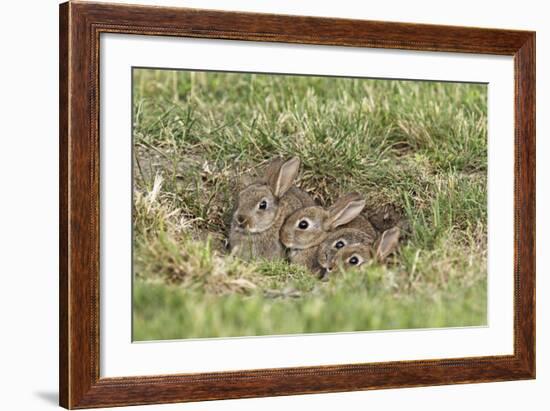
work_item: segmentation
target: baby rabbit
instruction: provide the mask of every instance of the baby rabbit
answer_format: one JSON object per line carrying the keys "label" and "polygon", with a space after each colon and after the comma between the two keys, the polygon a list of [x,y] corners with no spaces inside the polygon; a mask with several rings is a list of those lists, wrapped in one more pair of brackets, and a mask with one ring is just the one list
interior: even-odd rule
{"label": "baby rabbit", "polygon": [[400,230],[397,226],[385,231],[384,231],[375,244],[362,242],[354,242],[360,240],[360,236],[356,233],[345,232],[341,234],[337,232],[333,240],[335,245],[346,240],[348,241],[348,245],[344,245],[335,250],[331,243],[327,242],[323,243],[319,251],[318,258],[318,262],[322,269],[320,275],[320,279],[326,279],[331,271],[335,270],[339,267],[345,270],[354,269],[373,259],[380,262],[385,261],[388,256],[395,251],[398,245],[400,236]]}
{"label": "baby rabbit", "polygon": [[355,228],[341,228],[329,234],[329,236],[318,246],[317,257],[318,266],[321,271],[325,271],[331,264],[334,264],[334,258],[337,252],[344,248],[359,245],[371,246],[375,241],[376,237]]}
{"label": "baby rabbit", "polygon": [[285,220],[291,213],[300,208],[313,205],[314,201],[308,194],[292,185],[299,171],[300,160],[297,156],[285,162],[281,159],[273,160],[265,171],[265,176],[250,183],[238,193],[237,204],[232,218],[229,236],[229,243],[231,252],[246,260],[254,258],[264,258],[270,260],[284,257],[284,250],[279,239],[279,231]]}
{"label": "baby rabbit", "polygon": [[289,249],[288,255],[291,262],[302,265],[314,272],[319,270],[317,259],[318,246],[327,239],[330,233],[339,227],[346,228],[355,228],[365,233],[374,240],[376,236],[376,232],[368,220],[360,214],[366,204],[363,198],[357,193],[350,193],[337,200],[332,207],[325,209],[319,206],[312,206],[299,209],[288,217],[281,229],[280,236],[282,244]]}

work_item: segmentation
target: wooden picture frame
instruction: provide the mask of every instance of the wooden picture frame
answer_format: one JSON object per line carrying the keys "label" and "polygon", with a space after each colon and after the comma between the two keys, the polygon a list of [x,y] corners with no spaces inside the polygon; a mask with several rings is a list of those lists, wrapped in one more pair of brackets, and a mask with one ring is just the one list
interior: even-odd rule
{"label": "wooden picture frame", "polygon": [[[83,408],[330,392],[527,379],[535,378],[535,32],[306,17],[212,11],[191,9],[70,2],[60,5],[60,328],[60,405],[69,408]],[[515,76],[515,133],[514,346],[514,355],[451,359],[427,360],[221,372],[144,377],[100,378],[99,365],[99,243],[99,53],[101,33],[123,33],[127,34],[241,40],[447,52],[476,53],[513,56]]]}

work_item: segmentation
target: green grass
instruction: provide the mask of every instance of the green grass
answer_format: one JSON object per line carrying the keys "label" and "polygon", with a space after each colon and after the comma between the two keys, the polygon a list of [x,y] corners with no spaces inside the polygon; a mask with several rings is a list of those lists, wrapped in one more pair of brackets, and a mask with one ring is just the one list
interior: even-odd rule
{"label": "green grass", "polygon": [[[482,325],[486,323],[487,202],[486,197],[487,145],[487,97],[485,85],[356,79],[164,71],[134,69],[134,339],[141,340],[342,331]],[[303,163],[299,185],[325,205],[350,189],[365,194],[369,210],[386,203],[396,204],[405,214],[411,229],[407,240],[388,266],[372,264],[361,272],[344,273],[323,284],[301,268],[282,262],[271,263],[259,261],[247,264],[225,254],[224,243],[238,178],[276,155],[300,157]]]}

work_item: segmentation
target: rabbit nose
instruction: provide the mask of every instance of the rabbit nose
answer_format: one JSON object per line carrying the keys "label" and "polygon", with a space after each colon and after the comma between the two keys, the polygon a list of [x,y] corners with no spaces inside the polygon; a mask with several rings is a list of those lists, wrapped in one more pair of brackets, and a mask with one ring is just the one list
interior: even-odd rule
{"label": "rabbit nose", "polygon": [[242,215],[237,215],[236,217],[236,221],[238,225],[243,226],[244,226],[247,221],[247,220],[246,216]]}

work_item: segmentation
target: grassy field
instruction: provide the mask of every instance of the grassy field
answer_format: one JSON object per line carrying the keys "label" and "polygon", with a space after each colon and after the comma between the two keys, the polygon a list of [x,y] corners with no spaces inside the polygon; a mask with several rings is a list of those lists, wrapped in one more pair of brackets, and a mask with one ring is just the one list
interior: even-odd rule
{"label": "grassy field", "polygon": [[[487,203],[486,194],[487,149],[487,97],[485,85],[286,76],[165,71],[134,69],[134,256],[133,339],[144,340],[462,326],[486,324]],[[275,155],[301,157],[302,167],[299,186],[311,193],[320,204],[330,204],[337,196],[352,190],[365,194],[368,209],[391,203],[402,209],[411,229],[407,238],[389,265],[370,264],[359,272],[342,273],[328,282],[320,282],[300,267],[281,262],[244,263],[227,254],[225,247],[229,218],[239,175],[254,171]]]}

